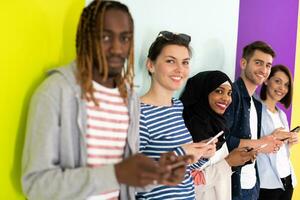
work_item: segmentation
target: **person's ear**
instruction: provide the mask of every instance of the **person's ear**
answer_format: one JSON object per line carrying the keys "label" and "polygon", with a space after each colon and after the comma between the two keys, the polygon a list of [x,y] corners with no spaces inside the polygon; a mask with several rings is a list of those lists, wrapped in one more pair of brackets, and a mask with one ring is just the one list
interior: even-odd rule
{"label": "person's ear", "polygon": [[148,58],[146,62],[146,66],[149,73],[152,74],[154,73],[155,69],[154,70],[154,65],[153,61],[152,61]]}
{"label": "person's ear", "polygon": [[264,85],[267,86],[268,84],[268,79],[264,81]]}
{"label": "person's ear", "polygon": [[244,58],[243,57],[240,61],[240,66],[243,71],[245,69],[247,64],[247,60]]}

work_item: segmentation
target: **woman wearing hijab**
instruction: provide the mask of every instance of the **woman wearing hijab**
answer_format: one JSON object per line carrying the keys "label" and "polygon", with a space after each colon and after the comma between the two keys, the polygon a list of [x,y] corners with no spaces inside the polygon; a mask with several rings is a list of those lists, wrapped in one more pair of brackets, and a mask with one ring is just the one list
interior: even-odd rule
{"label": "woman wearing hijab", "polygon": [[[185,88],[180,99],[184,106],[183,117],[186,125],[192,136],[194,142],[206,140],[213,137],[221,131],[227,130],[225,118],[222,116],[231,102],[232,83],[229,77],[221,71],[204,71],[206,72],[201,72],[188,80]],[[226,200],[231,199],[231,167],[245,164],[245,162],[255,159],[255,151],[248,152],[246,148],[235,149],[229,154],[223,133],[218,139],[216,153],[205,166],[203,166],[201,171],[197,170],[191,173],[194,178],[196,197],[197,199],[206,200]]]}

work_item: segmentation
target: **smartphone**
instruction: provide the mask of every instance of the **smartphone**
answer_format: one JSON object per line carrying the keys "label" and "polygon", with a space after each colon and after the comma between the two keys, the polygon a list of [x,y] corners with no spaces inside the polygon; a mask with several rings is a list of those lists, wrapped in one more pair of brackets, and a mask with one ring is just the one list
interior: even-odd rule
{"label": "smartphone", "polygon": [[219,133],[212,138],[207,142],[206,141],[206,145],[207,145],[213,142],[213,141],[224,133],[224,131],[220,131]]}
{"label": "smartphone", "polygon": [[284,142],[290,138],[291,137],[287,137],[287,138],[280,139],[280,141]]}
{"label": "smartphone", "polygon": [[255,148],[247,147],[246,146],[246,151],[249,152],[253,150]]}
{"label": "smartphone", "polygon": [[297,134],[300,130],[300,126],[298,126],[296,127],[289,132],[297,132]]}

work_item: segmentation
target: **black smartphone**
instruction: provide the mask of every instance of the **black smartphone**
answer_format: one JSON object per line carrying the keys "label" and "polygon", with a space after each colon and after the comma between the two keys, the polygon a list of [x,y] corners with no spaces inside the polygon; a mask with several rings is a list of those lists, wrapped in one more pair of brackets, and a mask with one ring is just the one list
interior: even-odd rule
{"label": "black smartphone", "polygon": [[249,152],[253,150],[255,148],[247,147],[246,146],[246,151]]}
{"label": "black smartphone", "polygon": [[296,127],[289,132],[297,132],[297,134],[300,130],[300,126],[298,126]]}
{"label": "black smartphone", "polygon": [[285,138],[279,140],[283,142],[289,139],[289,137]]}

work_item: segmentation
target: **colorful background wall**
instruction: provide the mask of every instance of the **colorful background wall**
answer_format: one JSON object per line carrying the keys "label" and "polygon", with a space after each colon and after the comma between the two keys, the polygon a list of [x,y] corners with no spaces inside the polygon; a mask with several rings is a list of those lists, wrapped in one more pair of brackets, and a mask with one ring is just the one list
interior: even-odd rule
{"label": "colorful background wall", "polygon": [[[236,49],[238,29],[239,1],[235,0],[231,1],[209,0],[189,0],[187,4],[179,0],[135,0],[123,0],[130,8],[135,21],[135,33],[136,71],[136,76],[135,83],[139,86],[138,91],[141,95],[147,90],[150,84],[150,78],[146,71],[145,62],[149,46],[161,30],[169,30],[175,32],[183,32],[188,34],[192,37],[191,44],[193,51],[191,73],[192,75],[200,71],[212,69],[217,69],[225,71],[233,79],[235,72],[234,64],[235,66]],[[180,92],[179,90],[176,94],[177,96]]]}
{"label": "colorful background wall", "polygon": [[[240,70],[239,62],[242,54],[243,47],[252,41],[257,40],[262,40],[268,42],[273,47],[277,54],[276,58],[274,60],[273,64],[283,64],[289,67],[294,77],[294,97],[292,106],[287,110],[282,107],[286,112],[292,128],[300,124],[300,90],[299,86],[300,72],[300,34],[299,30],[300,30],[299,0],[288,0],[284,1],[276,0],[252,0],[250,1],[240,1],[238,31],[238,37],[236,59],[236,70],[235,77],[239,76]],[[299,156],[300,144],[292,148],[292,160],[299,183],[300,179],[300,167]],[[298,183],[294,194],[293,199],[300,199],[300,187]]]}
{"label": "colorful background wall", "polygon": [[[121,0],[130,7],[135,21],[135,34],[136,69],[137,75],[135,79],[140,95],[146,90],[149,84],[144,66],[146,53],[150,43],[161,29],[189,33],[192,37],[193,56],[192,65],[192,74],[202,70],[219,69],[227,73],[232,79],[239,74],[239,68],[238,61],[240,57],[242,46],[254,40],[264,40],[270,43],[278,53],[275,63],[282,63],[289,66],[294,75],[295,85],[293,104],[292,108],[287,111],[293,127],[300,124],[300,27],[299,0],[253,0],[249,1],[189,0],[184,3],[180,0]],[[75,58],[75,32],[80,12],[84,5],[84,0],[11,0],[0,2],[0,113],[1,136],[0,143],[0,199],[23,199],[20,182],[21,170],[21,158],[25,132],[27,111],[30,97],[37,86],[44,78],[45,72],[49,69],[69,62]],[[297,176],[300,183],[300,163],[296,161],[300,151],[300,144],[292,149],[292,160],[295,167]],[[300,199],[300,185],[295,190],[294,200]]]}
{"label": "colorful background wall", "polygon": [[79,15],[84,4],[83,0],[8,0],[0,0],[0,25],[1,29],[0,34],[0,113],[1,136],[0,143],[0,200],[13,200],[24,199],[21,190],[20,180],[21,168],[21,157],[25,133],[25,127],[27,111],[30,97],[37,86],[43,79],[46,70],[70,61],[75,57],[75,32]]}

